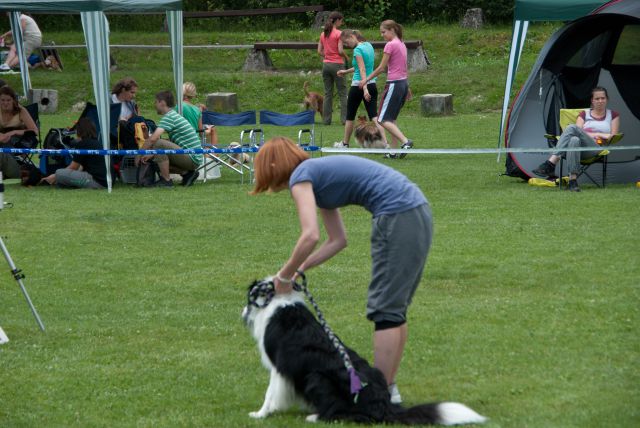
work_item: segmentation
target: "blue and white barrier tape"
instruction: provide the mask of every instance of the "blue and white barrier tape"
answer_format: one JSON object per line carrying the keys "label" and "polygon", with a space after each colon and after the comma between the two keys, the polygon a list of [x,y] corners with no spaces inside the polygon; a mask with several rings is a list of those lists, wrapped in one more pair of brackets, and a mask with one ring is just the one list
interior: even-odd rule
{"label": "blue and white barrier tape", "polygon": [[[145,155],[168,154],[223,154],[254,153],[258,151],[259,147],[240,147],[229,149],[187,149],[137,150],[97,150],[75,149],[32,149],[0,148],[0,153],[23,154],[67,155]],[[558,151],[553,148],[476,148],[454,149],[375,149],[349,148],[337,148],[313,146],[301,146],[306,151],[319,151],[323,153],[383,154],[388,153],[434,154],[476,154],[521,153],[552,153]],[[640,145],[632,146],[603,146],[601,150],[617,151],[640,150]],[[565,148],[562,152],[589,152],[597,150],[592,147]]]}
{"label": "blue and white barrier tape", "polygon": [[[216,148],[210,149],[160,149],[156,150],[152,149],[146,150],[103,150],[71,149],[42,149],[10,148],[0,148],[0,152],[4,153],[19,154],[33,154],[56,155],[100,155],[104,156],[109,155],[152,155],[175,154],[227,154],[250,153],[254,153],[258,151],[258,147],[240,147],[229,149],[220,149]],[[317,146],[300,146],[306,151],[318,151],[322,149]]]}

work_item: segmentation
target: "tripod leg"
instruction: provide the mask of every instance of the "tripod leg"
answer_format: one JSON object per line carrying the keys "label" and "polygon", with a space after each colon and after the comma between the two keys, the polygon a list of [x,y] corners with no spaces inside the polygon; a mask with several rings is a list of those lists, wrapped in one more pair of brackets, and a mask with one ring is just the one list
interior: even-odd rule
{"label": "tripod leg", "polygon": [[32,302],[22,281],[25,275],[21,273],[21,270],[17,269],[1,237],[0,238],[0,247],[9,266],[11,270],[12,274],[20,287],[25,298],[30,308],[32,313],[36,320],[41,330],[44,332],[45,328]]}

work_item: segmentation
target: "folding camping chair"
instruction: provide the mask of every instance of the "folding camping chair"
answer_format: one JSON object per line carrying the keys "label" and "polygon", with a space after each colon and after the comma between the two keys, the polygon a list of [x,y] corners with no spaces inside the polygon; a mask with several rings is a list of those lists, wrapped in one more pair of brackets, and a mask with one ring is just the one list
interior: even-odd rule
{"label": "folding camping chair", "polygon": [[[262,144],[264,140],[262,128],[257,125],[255,109],[235,114],[229,114],[210,111],[202,111],[202,121],[203,127],[212,126],[228,127],[235,126],[245,126],[240,132],[240,139],[239,143],[241,147],[254,147]],[[208,169],[222,165],[241,175],[241,182],[244,182],[244,173],[247,172],[251,175],[252,171],[252,156],[246,163],[243,154],[211,153],[207,153],[203,158],[203,165],[199,168],[205,170],[205,181]],[[215,146],[206,140],[206,134],[205,129],[199,131],[202,133],[202,144],[203,148],[233,148],[238,146],[228,144],[222,147]]]}
{"label": "folding camping chair", "polygon": [[[577,178],[584,175],[593,183],[597,186],[604,188],[606,183],[607,168],[609,151],[605,147],[597,155],[589,158],[581,159],[580,163],[581,167],[577,174]],[[579,109],[560,109],[559,118],[559,122],[560,130],[562,131],[571,124],[575,124],[579,114],[586,109],[581,108]],[[589,168],[596,164],[602,164],[601,185],[596,181],[589,172]],[[550,148],[555,148],[560,137],[555,135],[545,134],[545,137]],[[623,138],[624,134],[620,133],[612,136],[609,141],[602,144],[603,147],[615,144]],[[560,156],[560,175],[562,176],[564,156]],[[562,177],[559,181],[559,187],[562,187],[563,182]]]}
{"label": "folding camping chair", "polygon": [[[297,144],[301,146],[311,146],[315,145],[315,111],[309,110],[294,114],[286,114],[274,112],[266,110],[260,110],[260,125],[270,125],[288,127],[310,125],[310,127],[298,129]],[[303,142],[303,137],[306,133],[309,141]]]}

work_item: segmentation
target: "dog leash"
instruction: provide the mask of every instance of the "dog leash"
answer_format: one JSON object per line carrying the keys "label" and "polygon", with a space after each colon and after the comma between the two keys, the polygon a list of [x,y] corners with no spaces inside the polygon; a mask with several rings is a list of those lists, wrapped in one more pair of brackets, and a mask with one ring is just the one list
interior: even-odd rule
{"label": "dog leash", "polygon": [[307,285],[307,280],[305,274],[301,271],[297,271],[298,275],[302,280],[301,284],[294,280],[293,285],[294,290],[304,292],[304,293],[315,310],[319,321],[325,332],[343,360],[345,368],[346,368],[350,378],[350,391],[353,396],[354,394],[354,403],[357,403],[359,393],[366,385],[366,383],[362,383],[341,340],[338,338],[329,326],[315,300],[309,291]]}

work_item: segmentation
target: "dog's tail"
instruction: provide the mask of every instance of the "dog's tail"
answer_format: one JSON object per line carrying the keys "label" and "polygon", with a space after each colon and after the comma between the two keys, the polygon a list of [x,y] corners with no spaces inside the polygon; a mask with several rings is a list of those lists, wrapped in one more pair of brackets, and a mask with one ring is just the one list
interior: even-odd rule
{"label": "dog's tail", "polygon": [[480,424],[486,422],[487,418],[479,414],[465,405],[454,402],[440,402],[420,405],[408,408],[404,408],[400,406],[395,406],[386,422],[408,425],[434,424],[445,425],[474,424]]}
{"label": "dog's tail", "polygon": [[305,95],[309,95],[308,87],[309,83],[308,81],[305,81],[303,85],[303,88]]}

